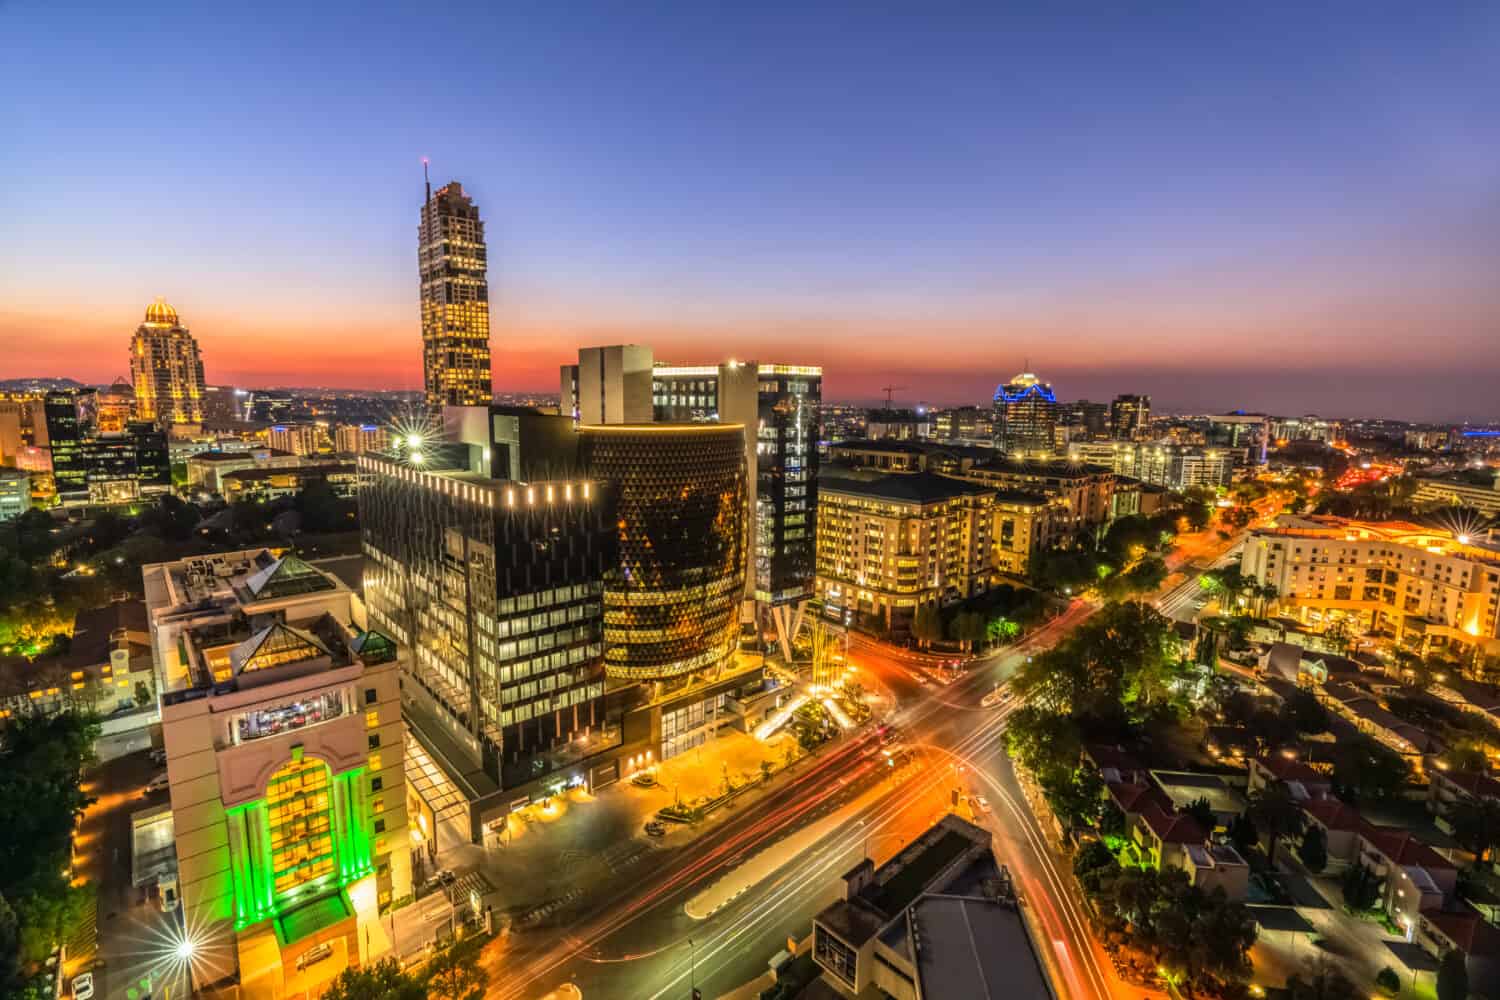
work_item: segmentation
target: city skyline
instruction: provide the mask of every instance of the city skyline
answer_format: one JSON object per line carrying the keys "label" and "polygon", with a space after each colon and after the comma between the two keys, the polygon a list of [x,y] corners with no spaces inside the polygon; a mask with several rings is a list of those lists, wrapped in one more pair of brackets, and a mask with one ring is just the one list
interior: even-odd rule
{"label": "city skyline", "polygon": [[[391,71],[412,23],[351,23],[345,11],[320,11],[289,37],[270,20],[229,25],[223,12],[126,19],[109,11],[64,34],[44,8],[9,8],[3,17],[28,44],[0,72],[10,91],[49,99],[18,102],[16,129],[28,156],[0,163],[0,179],[19,207],[8,222],[28,257],[0,277],[0,336],[29,343],[0,362],[0,376],[67,375],[105,384],[127,371],[126,341],[142,306],[160,294],[193,318],[210,384],[421,388],[420,328],[410,246],[423,156],[432,157],[434,183],[461,180],[489,221],[495,390],[551,391],[557,363],[585,345],[644,342],[680,362],[794,354],[826,369],[828,399],[879,399],[882,384],[907,385],[898,402],[983,403],[1029,359],[1065,400],[1149,392],[1163,411],[1248,409],[1454,421],[1500,418],[1500,363],[1488,349],[1500,320],[1492,268],[1496,142],[1477,126],[1497,71],[1485,58],[1498,16],[1477,8],[1444,20],[1340,15],[1269,10],[1208,22],[1184,13],[1086,19],[979,15],[935,19],[737,12],[721,21],[676,15],[438,14],[474,24],[461,49],[499,54],[423,80]],[[165,32],[179,43],[172,73],[104,56]],[[426,111],[450,89],[477,97],[470,121],[452,128]],[[154,159],[162,129],[202,138]],[[107,134],[116,153],[107,172],[86,152]],[[234,35],[239,58],[224,66],[212,37]],[[279,66],[281,82],[248,87],[255,66]]]}

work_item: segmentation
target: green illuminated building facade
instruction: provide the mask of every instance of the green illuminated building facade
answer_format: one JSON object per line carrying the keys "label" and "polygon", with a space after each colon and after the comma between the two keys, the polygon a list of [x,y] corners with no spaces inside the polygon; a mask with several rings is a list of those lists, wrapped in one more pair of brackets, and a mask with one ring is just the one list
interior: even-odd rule
{"label": "green illuminated building facade", "polygon": [[384,635],[359,628],[353,596],[338,579],[291,555],[277,558],[262,549],[145,568],[154,653],[162,679],[162,728],[168,764],[180,896],[187,925],[195,935],[194,986],[236,982],[244,998],[314,995],[341,970],[377,958],[390,946],[379,915],[411,892],[411,857],[406,823],[404,739],[395,644]]}

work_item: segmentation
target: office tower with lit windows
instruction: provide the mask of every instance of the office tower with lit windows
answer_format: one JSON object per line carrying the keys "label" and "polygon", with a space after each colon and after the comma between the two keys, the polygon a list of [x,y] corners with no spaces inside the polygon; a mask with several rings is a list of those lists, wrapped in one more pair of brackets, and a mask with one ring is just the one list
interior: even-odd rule
{"label": "office tower with lit windows", "polygon": [[165,433],[150,421],[128,421],[119,433],[103,434],[99,432],[97,391],[89,390],[60,390],[47,393],[43,400],[44,434],[50,459],[54,490],[62,505],[127,503],[168,492],[171,486],[170,457]]}
{"label": "office tower with lit windows", "polygon": [[1209,416],[1205,442],[1214,447],[1232,449],[1241,464],[1251,466],[1266,465],[1270,439],[1270,418],[1263,414],[1248,414],[1241,410],[1226,414]]}
{"label": "office tower with lit windows", "polygon": [[655,681],[682,679],[694,674],[713,675],[726,668],[738,648],[739,614],[745,583],[746,464],[743,426],[738,424],[590,425],[579,429],[580,459],[591,478],[613,484],[616,492],[618,560],[604,579],[604,627],[606,670],[614,678]]}
{"label": "office tower with lit windows", "polygon": [[197,341],[180,322],[177,311],[160,298],[146,308],[145,318],[132,337],[130,359],[137,419],[155,422],[171,436],[180,436],[196,433],[203,421],[204,370]]}
{"label": "office tower with lit windows", "polygon": [[153,839],[174,845],[176,874],[162,877],[161,890],[179,898],[193,950],[190,966],[195,994],[221,984],[249,1000],[316,995],[344,969],[362,965],[392,947],[384,914],[412,892],[401,696],[395,645],[387,635],[360,627],[365,617],[358,599],[335,575],[293,556],[251,549],[142,567],[151,641],[157,674],[170,806],[135,823],[153,827]]}
{"label": "office tower with lit windows", "polygon": [[492,398],[489,303],[487,277],[487,250],[480,211],[456,180],[433,192],[428,183],[419,226],[419,264],[425,403],[434,415],[445,405],[469,406],[489,403]]}
{"label": "office tower with lit windows", "polygon": [[1149,436],[1151,403],[1149,395],[1131,394],[1121,394],[1116,396],[1110,405],[1110,426],[1111,436],[1117,440],[1143,440]]}
{"label": "office tower with lit windows", "polygon": [[1091,440],[1103,438],[1108,436],[1110,414],[1110,405],[1084,399],[1072,402],[1061,407],[1060,424],[1069,428],[1071,438]]}
{"label": "office tower with lit windows", "polygon": [[807,602],[813,596],[816,571],[817,475],[819,463],[817,433],[821,403],[822,368],[813,366],[730,361],[719,365],[695,366],[657,365],[653,372],[653,418],[658,422],[701,422],[721,420],[743,424],[745,433],[750,541],[746,594],[756,602],[758,619],[770,619],[785,657],[791,658],[790,645],[800,627]]}
{"label": "office tower with lit windows", "polygon": [[997,448],[1012,456],[1049,456],[1055,451],[1055,429],[1058,425],[1060,408],[1051,385],[1040,381],[1034,373],[1024,372],[1014,377],[1009,383],[998,386],[993,399],[995,414],[995,443]]}
{"label": "office tower with lit windows", "polygon": [[[365,484],[358,497],[365,564],[365,598],[371,623],[403,645],[404,696],[412,734],[455,793],[446,800],[427,796],[433,823],[458,820],[463,838],[479,843],[486,829],[501,829],[512,802],[566,777],[561,772],[621,744],[620,721],[606,717],[604,698],[603,597],[605,575],[617,562],[614,496],[608,485],[585,477],[520,480],[489,475],[498,450],[494,444],[449,438],[387,455],[362,454],[357,462]],[[550,461],[572,464],[565,456],[505,455],[504,467],[531,471]],[[567,418],[534,416],[568,424]]]}
{"label": "office tower with lit windows", "polygon": [[124,432],[127,424],[135,418],[135,393],[131,384],[123,379],[116,379],[110,386],[100,391],[97,397],[97,431],[102,435],[120,434]]}

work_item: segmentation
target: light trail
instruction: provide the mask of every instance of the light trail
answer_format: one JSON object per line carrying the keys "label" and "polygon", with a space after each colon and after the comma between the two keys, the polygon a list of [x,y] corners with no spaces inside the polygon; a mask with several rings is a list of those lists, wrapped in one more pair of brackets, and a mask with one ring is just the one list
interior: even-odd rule
{"label": "light trail", "polygon": [[[811,851],[777,879],[761,898],[736,914],[727,926],[711,932],[706,945],[700,944],[697,949],[697,967],[701,970],[742,938],[758,929],[800,896],[827,891],[822,879],[837,867],[848,863],[846,855],[855,848],[863,850],[865,840],[878,835],[931,793],[934,785],[915,774],[908,782],[887,796],[868,806],[861,825],[848,825],[832,835],[832,842]],[[966,749],[996,749],[1004,728],[1006,710],[966,736],[959,745]],[[682,969],[651,997],[657,1000],[673,990],[689,977],[690,970]],[[694,935],[696,940],[704,940],[701,932]],[[704,977],[712,974],[711,965]]]}

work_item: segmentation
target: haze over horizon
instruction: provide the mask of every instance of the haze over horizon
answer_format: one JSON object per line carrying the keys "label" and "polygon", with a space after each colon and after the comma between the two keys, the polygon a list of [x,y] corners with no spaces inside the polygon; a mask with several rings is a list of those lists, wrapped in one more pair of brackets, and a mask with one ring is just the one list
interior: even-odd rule
{"label": "haze over horizon", "polygon": [[[354,6],[73,10],[17,2],[0,7],[0,87],[17,98],[0,115],[13,144],[0,161],[9,245],[23,249],[0,274],[0,339],[0,377],[53,374],[103,383],[126,372],[128,338],[154,296],[167,297],[200,341],[210,383],[416,389],[421,385],[416,252],[422,156],[431,156],[434,184],[459,179],[487,220],[496,390],[556,391],[557,368],[586,344],[648,342],[661,360],[705,361],[734,356],[825,365],[828,399],[875,399],[896,383],[898,403],[980,403],[1027,362],[1067,399],[1147,391],[1161,410],[1257,410],[1451,421],[1500,419],[1500,144],[1489,103],[1500,85],[1500,8],[1460,5],[1443,18],[1356,6],[1037,14],[991,11],[920,16],[854,6],[723,11],[572,8],[523,13],[463,5],[370,17]],[[421,50],[441,38],[440,61]]]}

